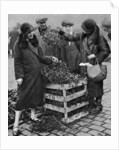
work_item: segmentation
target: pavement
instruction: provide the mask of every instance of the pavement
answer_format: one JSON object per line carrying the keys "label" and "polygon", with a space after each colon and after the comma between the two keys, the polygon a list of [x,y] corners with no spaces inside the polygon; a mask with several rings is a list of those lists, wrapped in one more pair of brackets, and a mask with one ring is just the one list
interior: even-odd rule
{"label": "pavement", "polygon": [[[54,129],[49,132],[45,132],[33,133],[30,128],[31,122],[31,121],[22,122],[19,127],[20,127],[21,134],[18,136],[111,136],[111,63],[106,63],[106,64],[108,68],[108,73],[107,78],[104,82],[104,94],[102,103],[103,105],[103,111],[98,114],[87,115],[87,116],[80,119],[71,124],[69,128],[69,126],[64,126],[65,130],[65,131]],[[9,129],[8,131],[8,135],[10,136],[14,136],[12,134],[12,129]]]}

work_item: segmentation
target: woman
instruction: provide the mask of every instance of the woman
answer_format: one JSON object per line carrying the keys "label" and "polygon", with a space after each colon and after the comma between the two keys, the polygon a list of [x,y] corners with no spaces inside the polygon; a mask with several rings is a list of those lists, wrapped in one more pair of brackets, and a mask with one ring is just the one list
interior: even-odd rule
{"label": "woman", "polygon": [[45,82],[40,72],[43,63],[46,64],[50,64],[53,62],[57,62],[58,60],[57,58],[53,57],[51,57],[43,56],[42,49],[39,47],[37,38],[36,37],[33,32],[34,30],[33,26],[32,26],[28,23],[23,23],[21,27],[21,33],[19,36],[18,40],[15,44],[14,48],[15,52],[14,64],[15,70],[15,75],[18,85],[18,92],[17,90],[18,96],[18,100],[16,104],[16,108],[15,119],[13,130],[13,135],[16,136],[18,135],[19,127],[19,121],[21,113],[23,109],[31,108],[31,120],[36,121],[38,121],[38,119],[35,114],[35,110],[37,106],[42,106],[43,104],[43,96],[45,84]]}
{"label": "woman", "polygon": [[[75,35],[75,36],[68,35],[61,31],[58,33],[64,35],[65,39],[69,41],[73,41],[77,42],[77,47],[81,54],[81,62],[86,64],[86,66],[92,66],[96,64],[96,59],[95,59],[96,57],[100,65],[110,53],[110,49],[108,44],[105,38],[102,36],[100,34],[99,28],[94,20],[90,19],[88,19],[84,21],[81,26],[84,31],[83,33]],[[93,82],[92,80],[88,79],[88,86],[87,84],[89,99],[89,109],[91,113],[95,112],[99,113],[98,112],[102,111],[102,106],[101,101],[102,103],[103,89],[103,81],[99,82]],[[86,67],[80,67],[80,73],[84,75],[87,74],[87,70]]]}

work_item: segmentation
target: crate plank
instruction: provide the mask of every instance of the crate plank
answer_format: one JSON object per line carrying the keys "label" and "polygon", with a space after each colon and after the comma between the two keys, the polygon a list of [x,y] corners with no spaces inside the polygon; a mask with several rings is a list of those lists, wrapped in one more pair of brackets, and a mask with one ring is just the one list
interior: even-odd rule
{"label": "crate plank", "polygon": [[66,123],[69,123],[81,118],[88,115],[89,114],[88,110],[87,112],[81,112],[74,115],[66,119],[64,118],[61,120]]}
{"label": "crate plank", "polygon": [[48,109],[52,110],[63,113],[65,112],[64,109],[64,108],[53,105],[49,104],[45,104],[45,108]]}
{"label": "crate plank", "polygon": [[80,91],[73,94],[69,95],[65,97],[61,96],[57,96],[52,94],[46,93],[44,94],[44,98],[47,98],[48,99],[57,101],[62,102],[67,102],[73,99],[75,99],[84,95],[86,95],[87,91],[85,88],[83,91]]}
{"label": "crate plank", "polygon": [[87,102],[77,103],[77,105],[72,105],[71,107],[67,107],[67,112],[70,112],[76,109],[80,108],[89,104],[88,100]]}
{"label": "crate plank", "polygon": [[78,82],[80,83],[76,83],[78,84],[71,82],[73,83],[67,84],[65,84],[64,87],[66,90],[74,88],[79,86],[86,85],[87,85],[87,81],[86,80],[82,80],[80,81]]}
{"label": "crate plank", "polygon": [[52,100],[59,101],[60,102],[64,102],[64,97],[62,96],[57,96],[52,94],[46,93],[44,94],[44,98],[46,98]]}
{"label": "crate plank", "polygon": [[69,95],[65,97],[65,101],[67,101],[67,102],[71,100],[75,99],[84,95],[86,95],[87,91],[85,88],[83,91],[80,91],[73,94]]}
{"label": "crate plank", "polygon": [[46,88],[50,89],[48,88],[52,89],[56,89],[60,90],[67,89],[65,90],[69,89],[74,88],[78,86],[80,86],[84,84],[84,85],[87,84],[87,80],[85,79],[81,80],[80,79],[79,83],[75,83],[73,82],[69,84],[47,84]]}
{"label": "crate plank", "polygon": [[63,90],[64,89],[64,85],[66,84],[47,84],[45,88],[48,89],[54,89]]}

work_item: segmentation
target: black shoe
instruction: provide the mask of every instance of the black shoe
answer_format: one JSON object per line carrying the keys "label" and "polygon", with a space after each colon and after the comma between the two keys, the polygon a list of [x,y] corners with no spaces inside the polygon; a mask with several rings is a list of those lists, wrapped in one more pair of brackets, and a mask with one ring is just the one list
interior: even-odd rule
{"label": "black shoe", "polygon": [[95,106],[93,105],[89,105],[88,110],[91,115],[95,110]]}
{"label": "black shoe", "polygon": [[96,113],[100,113],[102,111],[103,107],[102,105],[98,105],[96,108]]}
{"label": "black shoe", "polygon": [[96,110],[95,108],[91,108],[93,109],[89,109],[89,114],[94,114]]}

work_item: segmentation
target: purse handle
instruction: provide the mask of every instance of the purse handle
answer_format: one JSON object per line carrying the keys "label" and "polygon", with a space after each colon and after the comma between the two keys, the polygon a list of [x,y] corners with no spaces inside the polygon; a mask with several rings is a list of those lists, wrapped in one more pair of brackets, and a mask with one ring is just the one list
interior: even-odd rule
{"label": "purse handle", "polygon": [[96,62],[99,66],[99,62],[96,56],[95,55]]}

